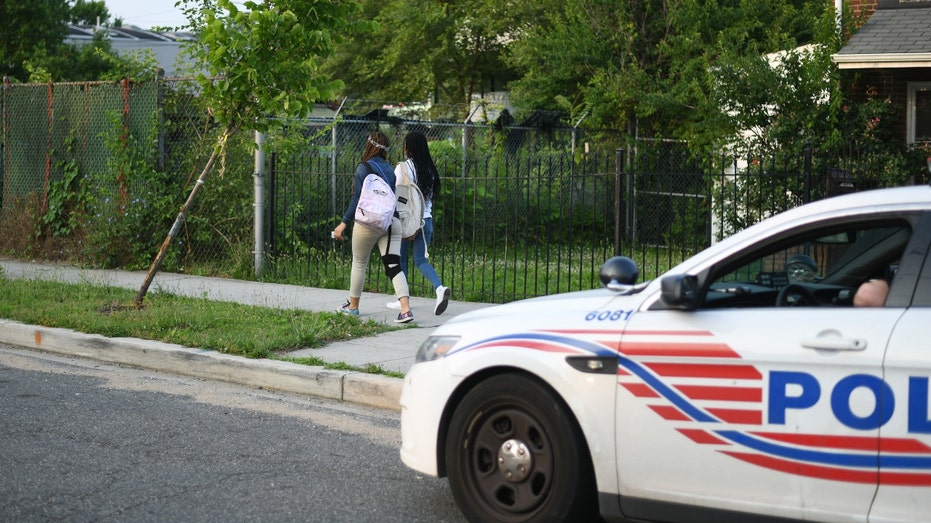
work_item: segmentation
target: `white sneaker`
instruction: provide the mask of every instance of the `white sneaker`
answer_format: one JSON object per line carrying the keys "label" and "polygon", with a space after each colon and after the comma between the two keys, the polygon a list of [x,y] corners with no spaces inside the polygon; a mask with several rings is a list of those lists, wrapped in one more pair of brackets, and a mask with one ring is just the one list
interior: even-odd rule
{"label": "white sneaker", "polygon": [[400,310],[401,308],[400,301],[396,300],[392,302],[388,302],[385,307],[392,310]]}
{"label": "white sneaker", "polygon": [[435,309],[434,311],[436,315],[440,315],[446,310],[451,293],[451,291],[448,287],[442,286],[437,287],[436,292],[437,295]]}

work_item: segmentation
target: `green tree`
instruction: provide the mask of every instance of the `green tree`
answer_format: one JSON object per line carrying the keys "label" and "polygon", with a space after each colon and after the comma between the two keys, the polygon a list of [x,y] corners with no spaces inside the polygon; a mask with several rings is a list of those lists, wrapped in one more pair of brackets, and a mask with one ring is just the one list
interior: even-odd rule
{"label": "green tree", "polygon": [[463,0],[455,2],[440,0],[364,0],[357,20],[374,20],[379,28],[375,33],[359,34],[346,39],[326,65],[326,71],[345,82],[347,96],[406,101],[432,101],[441,104],[467,106],[474,94],[503,89],[514,76],[513,71],[504,61],[505,50],[518,28],[514,21],[519,19],[520,3],[489,0]]}
{"label": "green tree", "polygon": [[[567,104],[571,106],[583,106],[591,110],[594,121],[613,127],[623,126],[624,114],[619,111],[624,90],[622,85],[614,85],[607,90],[602,87],[623,77],[621,72],[629,68],[625,62],[630,54],[626,50],[634,33],[622,13],[620,3],[609,0],[586,0],[575,2],[546,1],[545,14],[525,26],[521,34],[509,47],[509,62],[520,71],[520,78],[511,84],[512,101],[519,110],[548,109],[554,110],[565,109]],[[637,79],[628,78],[635,84]]]}
{"label": "green tree", "polygon": [[98,22],[101,24],[107,24],[111,16],[104,0],[74,0],[74,4],[70,7],[70,22],[73,24],[95,26]]}
{"label": "green tree", "polygon": [[624,129],[638,135],[694,134],[709,117],[702,111],[714,109],[706,103],[708,90],[714,83],[713,72],[722,57],[758,55],[812,41],[819,14],[829,7],[826,3],[809,0],[742,0],[735,2],[721,2],[714,0],[641,0],[626,2],[607,0],[580,0],[573,2],[549,1],[544,15],[510,46],[510,62],[519,70],[521,78],[513,83],[513,101],[523,109],[561,109],[565,100],[591,110],[593,125]]}
{"label": "green tree", "polygon": [[[781,51],[789,51],[783,64],[776,72],[789,75],[767,78],[751,88],[766,96],[766,82],[775,81],[779,88],[769,91],[776,96],[762,101],[765,106],[787,108],[795,90],[799,98],[810,97],[811,90],[822,91],[829,78],[830,58],[823,51],[834,47],[832,30],[833,6],[828,3],[809,0],[741,0],[725,8],[712,1],[697,3],[684,3],[672,21],[675,31],[662,42],[663,55],[668,65],[658,72],[658,91],[646,97],[646,103],[641,105],[641,111],[660,116],[656,131],[688,139],[696,144],[716,142],[731,135],[733,129],[721,125],[726,101],[708,94],[719,92],[721,71],[729,69],[741,70],[745,65],[754,64],[757,69],[765,64],[765,55]],[[799,63],[799,53],[790,52],[797,47],[813,43],[820,44]],[[810,67],[817,63],[817,71]]]}
{"label": "green tree", "polygon": [[77,46],[60,44],[53,55],[39,49],[24,63],[29,73],[28,82],[72,81],[87,81],[120,78],[127,75],[132,68],[129,60],[122,58],[112,51],[112,45],[102,32],[97,32],[89,43]]}
{"label": "green tree", "polygon": [[69,18],[69,5],[67,0],[21,1],[4,0],[0,4],[0,44],[0,75],[9,77],[16,81],[24,81],[28,76],[25,63],[38,52],[51,56],[59,49],[67,32],[67,22]]}
{"label": "green tree", "polygon": [[109,12],[103,0],[75,0],[71,6],[67,0],[54,0],[39,2],[14,2],[7,0],[0,4],[0,28],[4,37],[0,42],[0,65],[3,69],[2,74],[20,82],[83,81],[122,77],[138,71],[135,59],[119,57],[112,49],[110,41],[101,34],[96,34],[90,42],[82,45],[69,45],[64,43],[68,23],[92,25],[109,23]]}
{"label": "green tree", "polygon": [[343,84],[320,72],[320,61],[332,54],[336,43],[345,35],[373,28],[371,24],[363,21],[351,22],[350,17],[358,6],[354,0],[280,0],[262,3],[247,1],[243,4],[247,10],[240,10],[231,0],[182,0],[191,25],[199,37],[188,50],[202,71],[197,78],[203,99],[219,131],[216,145],[159,251],[134,301],[140,305],[168,249],[184,221],[188,209],[232,134],[241,129],[266,131],[272,118],[302,118],[310,112],[315,102],[331,100]]}

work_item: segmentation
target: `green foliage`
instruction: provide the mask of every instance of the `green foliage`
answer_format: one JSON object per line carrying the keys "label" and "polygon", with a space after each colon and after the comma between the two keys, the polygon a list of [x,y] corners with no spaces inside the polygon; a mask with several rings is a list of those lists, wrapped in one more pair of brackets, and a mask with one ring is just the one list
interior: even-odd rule
{"label": "green foliage", "polygon": [[838,79],[830,59],[833,49],[825,45],[817,45],[766,56],[732,57],[717,69],[712,101],[723,113],[714,121],[724,129],[708,137],[711,143],[726,143],[740,150],[754,150],[758,154],[776,150],[801,152],[806,145],[830,139],[835,128],[834,101],[840,96]]}
{"label": "green foliage", "polygon": [[523,112],[538,109],[562,109],[565,104],[562,100],[569,100],[572,106],[583,104],[593,110],[598,121],[617,118],[621,113],[610,116],[606,114],[617,108],[621,92],[617,91],[606,97],[597,85],[616,75],[623,63],[604,59],[617,55],[623,43],[630,35],[614,12],[616,8],[601,0],[584,5],[577,2],[549,2],[549,6],[542,6],[539,18],[528,22],[521,38],[509,46],[509,63],[520,71],[520,77],[511,83],[512,99]]}
{"label": "green foliage", "polygon": [[[252,177],[254,160],[253,155],[253,142],[249,133],[237,133],[228,140],[221,159],[219,173],[211,179],[192,206],[181,231],[177,243],[187,265],[196,261],[194,253],[211,254],[224,258],[235,255],[238,245],[249,245],[252,237],[253,191]],[[209,151],[211,137],[205,136],[203,140],[190,144],[193,158],[199,158],[198,151]],[[189,193],[196,181],[191,177],[180,189],[185,194]],[[167,231],[166,227],[158,232],[163,234]],[[196,171],[192,162],[192,174]]]}
{"label": "green foliage", "polygon": [[[333,147],[329,145],[332,128],[343,122],[339,117],[334,121],[320,126],[309,126],[304,119],[278,119],[270,122],[265,134],[265,151],[274,151],[277,155],[285,157],[292,154],[299,154],[303,152],[312,151],[322,157],[330,158]],[[325,140],[327,145],[318,145]]]}
{"label": "green foliage", "polygon": [[112,44],[103,32],[96,32],[90,43],[79,46],[60,45],[53,50],[38,49],[23,64],[29,75],[29,81],[35,83],[58,81],[117,80],[128,77],[138,81],[154,78],[159,65],[152,49],[136,51],[119,55],[112,50]]}
{"label": "green foliage", "polygon": [[[199,95],[219,127],[215,146],[158,252],[136,299],[136,303],[141,303],[154,274],[163,266],[170,242],[175,239],[197,193],[219,156],[222,174],[230,140],[240,128],[267,132],[270,120],[279,117],[301,118],[308,115],[316,101],[331,99],[341,84],[319,73],[319,61],[333,52],[333,46],[343,33],[364,29],[364,25],[347,23],[347,18],[358,5],[348,0],[286,0],[261,4],[249,1],[243,5],[249,11],[242,11],[230,0],[209,1],[179,0],[198,38],[187,50],[202,72],[198,72]],[[226,16],[218,16],[221,10],[226,12]]]}
{"label": "green foliage", "polygon": [[81,172],[79,162],[70,154],[75,146],[75,137],[69,137],[65,143],[67,152],[65,156],[69,159],[60,161],[56,167],[62,171],[62,179],[50,183],[45,212],[38,221],[35,236],[40,237],[44,234],[50,234],[55,237],[60,237],[70,235],[79,227],[80,215],[89,197],[90,191]]}
{"label": "green foliage", "polygon": [[[99,19],[102,24],[108,24],[109,14],[105,2],[98,0],[77,0],[70,7],[66,0],[54,0],[39,2],[4,2],[0,7],[0,32],[5,36],[0,41],[0,74],[11,76],[14,81],[40,82],[83,81],[106,79],[117,79],[127,76],[142,78],[144,74],[137,74],[139,60],[121,57],[114,53],[110,42],[103,32],[98,32],[88,44],[76,46],[64,44],[68,23],[95,25]],[[148,76],[152,76],[155,70],[152,59],[145,62]]]}
{"label": "green foliage", "polygon": [[106,24],[110,18],[110,13],[106,6],[106,2],[102,0],[72,0],[73,4],[70,10],[70,23],[91,26],[97,25],[98,21],[102,24]]}
{"label": "green foliage", "polygon": [[[499,237],[531,245],[556,243],[567,246],[600,240],[602,218],[613,210],[603,208],[603,188],[573,175],[582,168],[581,161],[571,157],[565,147],[534,136],[540,133],[504,129],[500,131],[485,130],[470,132],[471,143],[466,158],[466,170],[462,171],[463,151],[457,143],[449,141],[431,142],[431,155],[444,177],[434,214],[447,227],[460,232],[465,237],[488,236]],[[516,150],[504,145],[511,142],[526,141]],[[525,143],[539,138],[541,143]],[[571,213],[573,220],[566,220],[567,213]]]}
{"label": "green foliage", "polygon": [[461,143],[456,143],[451,140],[439,140],[429,142],[430,154],[438,168],[442,177],[452,177],[459,176],[461,172],[462,162],[462,150]]}
{"label": "green foliage", "polygon": [[664,245],[685,247],[695,252],[708,246],[707,238],[708,234],[707,228],[710,220],[710,206],[708,201],[702,196],[675,198],[671,200],[672,206],[670,210],[673,218],[668,228],[664,234]]}
{"label": "green foliage", "polygon": [[136,82],[150,81],[156,78],[159,67],[158,59],[152,49],[137,49],[122,53],[118,55],[107,49],[94,48],[95,56],[110,67],[99,74],[99,79],[117,81],[127,77]]}
{"label": "green foliage", "polygon": [[435,0],[364,0],[354,19],[360,22],[372,21],[375,32],[353,35],[336,48],[334,56],[326,62],[325,71],[346,82],[344,94],[354,97],[409,101],[428,101],[456,107],[460,110],[443,116],[458,119],[466,116],[472,95],[502,89],[514,76],[513,69],[504,62],[508,42],[517,36],[522,18],[519,2],[499,2],[488,0],[462,0],[455,2]]}
{"label": "green foliage", "polygon": [[34,280],[10,280],[0,276],[0,317],[29,324],[69,329],[111,337],[132,337],[212,350],[252,358],[268,358],[285,351],[322,346],[330,342],[373,335],[392,329],[383,323],[370,320],[364,322],[334,313],[316,313],[303,310],[284,310],[177,296],[167,293],[155,293],[141,310],[130,305],[133,294],[125,289],[85,284],[74,284]]}
{"label": "green foliage", "polygon": [[591,125],[623,129],[641,136],[674,136],[691,140],[696,133],[695,127],[710,133],[714,127],[704,127],[709,119],[716,120],[717,108],[707,103],[708,93],[714,81],[713,72],[728,57],[755,56],[813,41],[820,14],[831,9],[830,5],[802,0],[745,0],[737,2],[666,2],[662,0],[635,2],[618,2],[611,0],[593,0],[584,2],[552,2],[541,8],[545,14],[529,22],[522,38],[510,44],[510,58],[520,71],[520,78],[512,84],[513,100],[523,109],[558,109],[560,97],[570,100],[572,106],[584,105],[591,113]]}
{"label": "green foliage", "polygon": [[842,105],[839,117],[838,126],[848,131],[844,134],[845,141],[835,145],[843,150],[855,151],[856,156],[844,165],[849,174],[857,179],[870,182],[876,185],[900,185],[922,178],[927,174],[925,162],[921,161],[920,154],[916,157],[897,136],[900,120],[900,108],[891,99],[880,97],[874,88],[868,88],[863,99],[859,103],[853,102]]}
{"label": "green foliage", "polygon": [[731,165],[736,164],[739,168],[735,175],[721,177],[712,188],[712,212],[715,218],[715,239],[720,240],[752,225],[770,216],[802,204],[804,189],[802,157],[787,155],[778,155],[774,157],[752,158],[744,166],[745,158],[726,157],[726,162]]}
{"label": "green foliage", "polygon": [[[230,0],[217,0],[215,7],[189,12],[199,37],[188,50],[202,71],[198,76],[201,93],[216,120],[227,130],[242,128],[264,131],[268,129],[268,119],[275,116],[302,117],[307,116],[316,101],[332,99],[342,84],[320,73],[320,61],[333,52],[335,43],[345,34],[365,29],[367,24],[347,22],[357,3],[346,0],[285,0],[268,3],[245,2],[243,11]],[[187,6],[196,0],[181,0]]]}
{"label": "green foliage", "polygon": [[[53,81],[52,74],[42,65],[36,65],[31,61],[27,61],[22,65],[28,74],[28,83],[48,83]],[[44,51],[36,52],[36,57],[40,58],[44,55]]]}
{"label": "green foliage", "polygon": [[[87,208],[84,227],[87,234],[84,254],[89,262],[98,267],[138,269],[145,267],[161,234],[168,228],[177,211],[177,184],[168,173],[156,170],[155,146],[157,131],[155,119],[141,135],[131,133],[124,125],[120,113],[110,113],[111,126],[102,138],[109,154],[105,172],[89,174],[95,189],[87,198]],[[171,270],[179,269],[179,256],[177,252],[164,263]]]}
{"label": "green foliage", "polygon": [[[901,108],[868,86],[861,97],[838,72],[830,57],[842,45],[834,33],[833,13],[825,12],[814,27],[818,44],[769,56],[727,55],[717,68],[711,104],[724,110],[713,121],[717,129],[692,142],[693,146],[726,145],[729,155],[725,164],[734,166],[733,176],[719,183],[714,190],[714,213],[719,219],[717,235],[727,235],[742,229],[769,215],[800,205],[806,192],[817,199],[838,191],[837,181],[824,176],[831,173],[842,173],[859,189],[910,183],[924,175],[924,162],[909,152],[899,135]],[[802,163],[806,154],[811,154],[815,163],[808,168]],[[725,166],[717,165],[710,172],[724,172]],[[799,173],[808,173],[811,177],[806,181]]]}
{"label": "green foliage", "polygon": [[67,23],[69,16],[69,6],[67,0],[21,1],[8,0],[0,3],[0,43],[0,76],[9,76],[15,81],[25,81],[27,73],[24,63],[37,53],[43,53],[49,57],[62,46],[62,42],[67,32]]}

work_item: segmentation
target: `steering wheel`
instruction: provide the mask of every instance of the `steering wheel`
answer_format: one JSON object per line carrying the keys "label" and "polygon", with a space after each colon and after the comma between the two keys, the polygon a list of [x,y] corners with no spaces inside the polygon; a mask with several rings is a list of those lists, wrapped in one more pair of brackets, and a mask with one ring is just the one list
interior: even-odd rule
{"label": "steering wheel", "polygon": [[[802,285],[795,283],[790,283],[782,288],[777,296],[776,303],[776,307],[795,306],[805,305],[814,306],[819,305],[819,302],[811,291]],[[788,300],[790,296],[795,296],[801,298],[791,303]]]}

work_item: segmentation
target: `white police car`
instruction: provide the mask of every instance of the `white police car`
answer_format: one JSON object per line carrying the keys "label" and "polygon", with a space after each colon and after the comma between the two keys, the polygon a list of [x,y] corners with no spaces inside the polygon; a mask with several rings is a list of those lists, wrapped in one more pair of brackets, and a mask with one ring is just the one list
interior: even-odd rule
{"label": "white police car", "polygon": [[[610,260],[602,270],[602,280],[616,279],[603,289],[538,298],[459,315],[436,330],[419,350],[418,361],[406,376],[402,398],[402,460],[410,468],[429,475],[447,476],[460,509],[472,521],[581,521],[594,518],[697,522],[805,520],[872,523],[931,520],[931,258],[931,186],[865,192],[828,199],[779,214],[701,252],[658,279],[633,286],[637,266],[623,257]],[[874,278],[890,282],[884,306],[854,307],[851,299],[861,283]]]}

